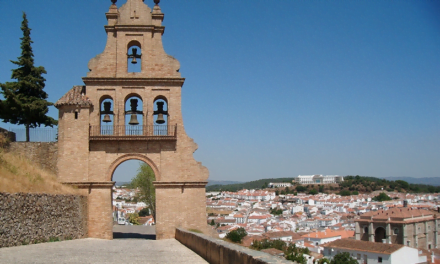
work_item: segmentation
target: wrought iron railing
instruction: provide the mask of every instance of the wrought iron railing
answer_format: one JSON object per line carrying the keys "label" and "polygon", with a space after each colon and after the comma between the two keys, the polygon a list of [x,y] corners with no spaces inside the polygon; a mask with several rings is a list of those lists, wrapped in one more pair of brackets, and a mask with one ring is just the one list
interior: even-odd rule
{"label": "wrought iron railing", "polygon": [[149,126],[134,125],[112,126],[104,125],[102,126],[90,126],[89,134],[91,140],[114,139],[114,140],[123,139],[133,139],[137,140],[142,139],[175,139],[177,132],[177,125],[147,125]]}

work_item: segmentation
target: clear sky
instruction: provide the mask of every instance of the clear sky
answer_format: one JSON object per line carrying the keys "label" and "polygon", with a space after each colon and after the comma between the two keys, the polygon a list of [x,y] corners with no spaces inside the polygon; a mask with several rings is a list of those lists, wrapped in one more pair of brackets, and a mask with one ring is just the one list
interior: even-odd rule
{"label": "clear sky", "polygon": [[[210,179],[245,181],[263,178],[293,177],[302,174],[319,174],[360,175],[381,177],[394,176],[427,177],[440,175],[440,1],[292,0],[253,1],[213,0],[162,0],[160,5],[165,16],[163,24],[166,28],[163,40],[165,51],[180,61],[182,76],[186,78],[182,93],[182,109],[186,131],[200,146],[194,156],[210,169]],[[81,77],[86,76],[88,60],[104,50],[106,39],[104,27],[110,0],[51,1],[47,0],[0,0],[0,7],[2,11],[0,33],[0,82],[9,81],[13,64],[8,60],[15,60],[20,54],[20,46],[22,11],[27,13],[31,29],[36,65],[43,65],[48,72],[46,86],[50,101],[55,102],[73,86],[83,84]],[[127,175],[134,174],[138,166],[128,165],[120,172]],[[57,118],[57,110],[52,108],[49,115]],[[154,4],[152,0],[145,0],[151,8]],[[8,128],[13,126],[1,123],[1,127]],[[117,6],[121,6],[126,0],[119,0]]]}

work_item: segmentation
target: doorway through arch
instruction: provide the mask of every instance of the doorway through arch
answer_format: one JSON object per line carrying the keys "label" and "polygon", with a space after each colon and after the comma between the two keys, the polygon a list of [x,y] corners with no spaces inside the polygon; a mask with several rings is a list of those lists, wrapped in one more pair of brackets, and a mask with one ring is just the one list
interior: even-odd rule
{"label": "doorway through arch", "polygon": [[112,173],[112,179],[115,183],[112,192],[112,206],[113,228],[113,238],[129,238],[152,239],[156,238],[155,224],[156,218],[155,188],[153,184],[155,180],[155,175],[153,169],[145,162],[138,159],[129,159],[119,163]]}

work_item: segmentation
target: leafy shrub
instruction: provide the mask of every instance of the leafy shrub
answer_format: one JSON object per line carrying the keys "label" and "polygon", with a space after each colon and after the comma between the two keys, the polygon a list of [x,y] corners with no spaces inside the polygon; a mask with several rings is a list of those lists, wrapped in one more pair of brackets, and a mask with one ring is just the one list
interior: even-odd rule
{"label": "leafy shrub", "polygon": [[247,231],[246,233],[245,229],[240,227],[240,228],[230,231],[226,236],[226,238],[232,241],[232,242],[241,243],[243,238],[246,236],[247,236]]}

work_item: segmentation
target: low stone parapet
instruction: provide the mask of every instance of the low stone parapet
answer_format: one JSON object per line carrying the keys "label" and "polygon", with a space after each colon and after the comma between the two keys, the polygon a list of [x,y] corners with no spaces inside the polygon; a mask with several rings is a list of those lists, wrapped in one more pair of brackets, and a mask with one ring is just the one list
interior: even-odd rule
{"label": "low stone parapet", "polygon": [[213,238],[205,235],[178,228],[176,230],[175,239],[199,255],[211,264],[261,264],[265,263],[290,264],[297,263],[295,262],[289,261],[270,255],[266,253],[249,249],[245,247],[234,244],[218,239]]}
{"label": "low stone parapet", "polygon": [[59,195],[41,194],[19,193],[14,194],[4,193],[0,193],[0,248],[14,246],[37,243],[70,239],[83,238],[87,237],[87,197],[76,195]]}

